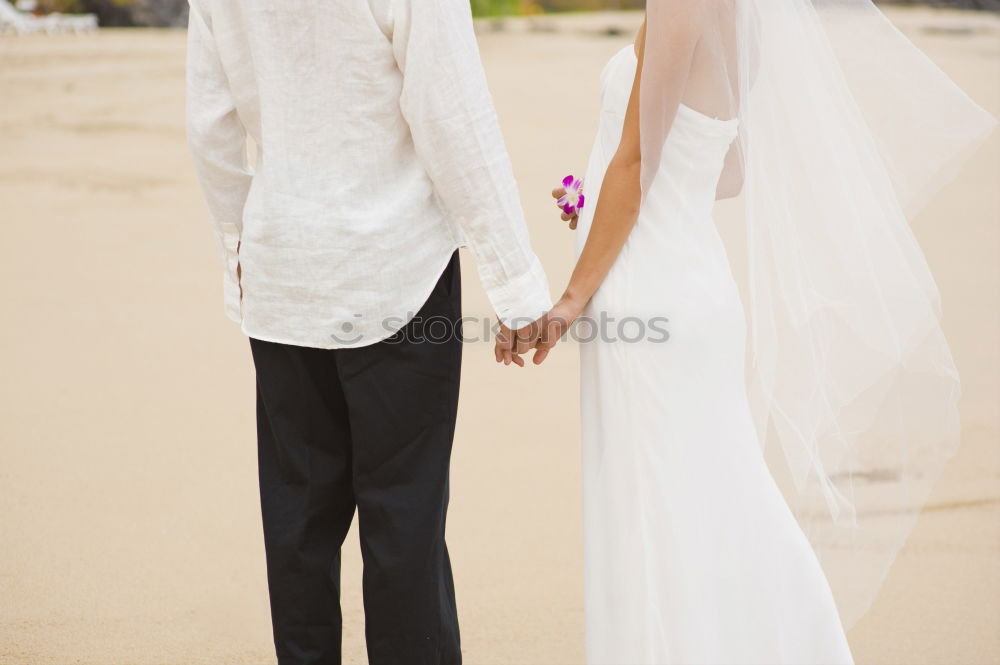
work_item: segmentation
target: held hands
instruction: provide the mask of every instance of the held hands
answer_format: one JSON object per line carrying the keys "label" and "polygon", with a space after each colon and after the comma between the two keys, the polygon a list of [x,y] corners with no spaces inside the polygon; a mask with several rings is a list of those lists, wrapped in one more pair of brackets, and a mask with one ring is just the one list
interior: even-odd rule
{"label": "held hands", "polygon": [[522,368],[526,362],[521,356],[534,348],[533,364],[540,365],[582,312],[584,304],[564,295],[547,314],[536,321],[515,331],[500,323],[495,349],[496,362],[506,365],[514,364]]}
{"label": "held hands", "polygon": [[516,330],[512,330],[502,322],[498,323],[499,327],[495,345],[495,357],[497,362],[508,366],[512,363],[520,367],[524,366],[524,360],[521,355],[536,347],[541,336],[543,323],[545,316],[531,323]]}

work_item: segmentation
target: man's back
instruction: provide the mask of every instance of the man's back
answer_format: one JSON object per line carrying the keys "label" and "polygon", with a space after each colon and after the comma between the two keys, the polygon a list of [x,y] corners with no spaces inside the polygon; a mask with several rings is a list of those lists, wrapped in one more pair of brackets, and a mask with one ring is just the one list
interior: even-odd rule
{"label": "man's back", "polygon": [[[303,212],[322,234],[324,226],[314,216],[319,208],[330,224],[345,220],[385,223],[402,215],[421,216],[432,207],[432,187],[417,159],[408,126],[399,106],[403,79],[395,60],[388,30],[386,0],[343,0],[333,10],[325,3],[252,0],[209,0],[217,50],[235,99],[236,108],[250,136],[262,147],[246,222],[277,208],[287,218]],[[291,218],[286,229],[275,229],[275,243],[293,248],[311,234]]]}
{"label": "man's back", "polygon": [[[280,3],[257,0],[193,0],[191,14],[189,64],[189,136],[219,233],[227,268],[227,310],[251,337],[326,349],[371,344],[397,331],[421,306],[456,247],[468,243],[476,255],[485,286],[502,318],[536,318],[548,307],[545,279],[528,242],[516,190],[478,58],[466,1],[450,0],[413,9],[409,0],[344,0],[335,7],[300,0]],[[246,166],[244,131],[259,146],[255,173]],[[490,194],[489,210],[479,206],[482,194]]]}

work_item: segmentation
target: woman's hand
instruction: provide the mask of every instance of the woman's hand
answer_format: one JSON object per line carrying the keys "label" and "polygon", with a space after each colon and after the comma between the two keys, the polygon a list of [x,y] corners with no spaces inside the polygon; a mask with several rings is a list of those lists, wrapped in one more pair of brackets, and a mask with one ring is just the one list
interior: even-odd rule
{"label": "woman's hand", "polygon": [[[570,230],[575,230],[577,227],[579,215],[576,213],[569,215],[563,211],[560,218],[564,221],[568,221]],[[557,201],[566,195],[566,187],[559,187],[551,191],[552,195]]]}
{"label": "woman's hand", "polygon": [[542,319],[542,326],[541,335],[536,345],[536,351],[533,357],[533,362],[537,365],[543,362],[551,350],[568,331],[572,325],[581,314],[586,304],[568,295],[564,295]]}

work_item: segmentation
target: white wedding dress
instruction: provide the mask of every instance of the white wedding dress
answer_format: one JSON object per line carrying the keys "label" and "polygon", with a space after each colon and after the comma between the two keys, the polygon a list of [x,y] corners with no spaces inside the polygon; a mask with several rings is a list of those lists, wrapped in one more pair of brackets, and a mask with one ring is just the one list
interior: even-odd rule
{"label": "white wedding dress", "polygon": [[[745,315],[728,260],[712,218],[716,187],[726,154],[737,133],[737,120],[717,120],[682,105],[669,133],[659,169],[626,245],[583,315],[605,331],[581,345],[587,655],[590,664],[837,665],[853,662],[831,590],[814,552],[773,479],[764,460],[749,407],[744,375]],[[609,160],[618,146],[637,61],[631,45],[614,56],[602,74],[603,99],[600,124],[586,177],[587,193],[596,198]],[[582,250],[596,206],[591,202],[581,215],[577,247]]]}

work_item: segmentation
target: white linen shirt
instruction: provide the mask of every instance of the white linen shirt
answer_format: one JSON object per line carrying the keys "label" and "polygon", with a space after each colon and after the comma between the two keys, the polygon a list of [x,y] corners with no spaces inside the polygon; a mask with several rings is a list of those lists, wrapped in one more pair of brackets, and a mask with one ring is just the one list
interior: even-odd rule
{"label": "white linen shirt", "polygon": [[[423,305],[457,246],[468,246],[475,257],[480,279],[499,318],[515,328],[540,317],[551,305],[546,277],[531,247],[514,177],[479,58],[468,0],[340,0],[334,4],[304,0],[191,0],[187,72],[187,121],[189,142],[222,250],[226,312],[252,338],[318,348],[343,348],[370,345],[400,330]],[[256,168],[249,166],[247,135],[257,144]]]}

